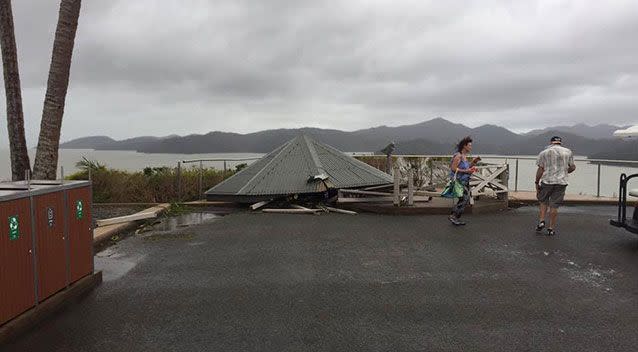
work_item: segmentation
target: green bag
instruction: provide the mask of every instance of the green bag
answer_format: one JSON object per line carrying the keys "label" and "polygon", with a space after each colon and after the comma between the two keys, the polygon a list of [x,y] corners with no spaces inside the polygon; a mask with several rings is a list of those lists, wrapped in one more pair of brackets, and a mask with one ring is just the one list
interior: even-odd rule
{"label": "green bag", "polygon": [[456,177],[457,173],[455,172],[454,176],[446,185],[444,189],[441,194],[442,197],[449,198],[462,198],[464,191],[464,187],[462,183]]}

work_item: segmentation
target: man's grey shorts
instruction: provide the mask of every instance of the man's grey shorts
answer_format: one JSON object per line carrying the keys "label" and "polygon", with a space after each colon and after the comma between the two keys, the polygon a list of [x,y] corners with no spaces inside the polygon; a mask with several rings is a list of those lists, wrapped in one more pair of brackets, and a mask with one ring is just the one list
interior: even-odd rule
{"label": "man's grey shorts", "polygon": [[547,184],[541,183],[539,191],[537,193],[537,198],[540,203],[547,204],[551,208],[558,208],[563,202],[567,185],[553,184]]}

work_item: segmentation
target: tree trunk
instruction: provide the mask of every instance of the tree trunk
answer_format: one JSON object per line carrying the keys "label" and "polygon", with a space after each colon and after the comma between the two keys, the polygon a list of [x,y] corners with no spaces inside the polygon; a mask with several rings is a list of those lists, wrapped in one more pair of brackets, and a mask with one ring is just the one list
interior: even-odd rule
{"label": "tree trunk", "polygon": [[21,90],[16,44],[15,39],[11,0],[0,0],[0,44],[2,52],[3,68],[6,98],[7,122],[10,151],[12,178],[14,180],[23,180],[25,176],[25,171],[30,171],[30,164],[25,137]]}
{"label": "tree trunk", "polygon": [[40,131],[34,167],[34,179],[55,179],[57,167],[59,142],[66,97],[69,81],[71,62],[81,5],[81,0],[61,0],[59,15],[55,37],[44,105]]}

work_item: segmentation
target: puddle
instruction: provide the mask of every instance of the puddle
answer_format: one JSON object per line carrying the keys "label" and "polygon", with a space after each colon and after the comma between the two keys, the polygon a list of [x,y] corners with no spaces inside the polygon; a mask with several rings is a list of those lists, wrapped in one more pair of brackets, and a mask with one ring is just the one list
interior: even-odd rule
{"label": "puddle", "polygon": [[131,261],[105,257],[95,257],[95,266],[96,270],[102,271],[103,281],[108,282],[116,280],[124,276],[135,267],[137,266],[138,262]]}
{"label": "puddle", "polygon": [[161,222],[156,224],[152,226],[152,231],[171,231],[191,226],[213,221],[217,219],[221,218],[221,215],[215,213],[209,212],[195,212],[193,213],[183,214],[162,219]]}
{"label": "puddle", "polygon": [[134,268],[146,257],[143,255],[128,256],[117,248],[109,248],[96,254],[94,260],[96,270],[102,271],[103,281],[106,282],[117,280],[123,277]]}

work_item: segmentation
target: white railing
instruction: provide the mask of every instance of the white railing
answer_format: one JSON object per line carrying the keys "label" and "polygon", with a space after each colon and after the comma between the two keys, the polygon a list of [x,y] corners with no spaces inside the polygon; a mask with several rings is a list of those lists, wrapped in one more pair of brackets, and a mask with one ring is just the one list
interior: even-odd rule
{"label": "white railing", "polygon": [[[593,159],[578,157],[573,161],[580,163],[596,164],[596,170],[595,176],[596,180],[596,190],[591,194],[600,197],[601,195],[601,173],[603,166],[616,166],[621,165],[633,170],[633,173],[638,173],[638,161],[606,159]],[[510,188],[516,193],[519,189],[519,161],[534,161],[538,158],[534,156],[519,156],[489,155],[483,157],[483,161],[493,161],[502,160],[507,163],[513,162],[513,184]],[[393,158],[421,158],[440,159],[451,158],[453,155],[415,154],[408,154],[404,155],[393,155]],[[355,157],[387,159],[385,155],[380,155],[360,154],[356,153],[351,155]],[[618,179],[622,172],[618,170]]]}

